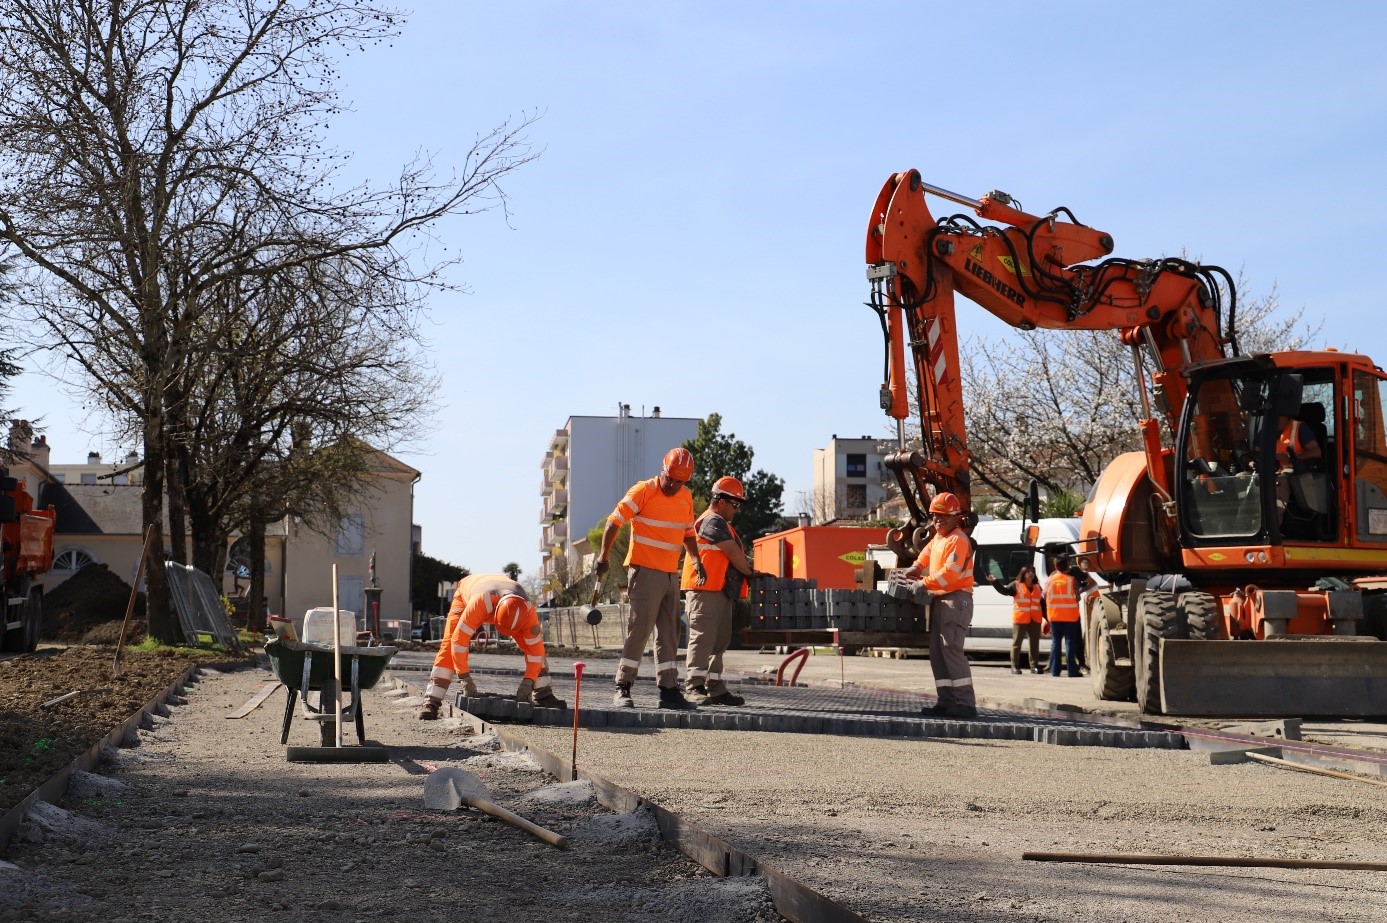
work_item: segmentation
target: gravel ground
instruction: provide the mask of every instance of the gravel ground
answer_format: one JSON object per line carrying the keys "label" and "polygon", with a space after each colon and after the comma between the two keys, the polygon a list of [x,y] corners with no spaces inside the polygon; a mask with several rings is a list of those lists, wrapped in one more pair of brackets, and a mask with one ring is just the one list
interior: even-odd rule
{"label": "gravel ground", "polygon": [[[206,921],[431,918],[456,913],[492,920],[753,921],[776,919],[761,881],[715,879],[661,845],[646,814],[613,815],[596,804],[586,783],[554,783],[525,755],[500,752],[492,735],[472,736],[458,719],[418,722],[415,700],[383,683],[366,695],[367,734],[392,750],[389,764],[287,764],[278,741],[284,691],[242,720],[225,718],[273,677],[263,669],[209,674],[95,776],[81,776],[64,805],[39,808],[0,866],[0,921],[193,919]],[[639,792],[873,921],[1258,921],[1279,918],[1352,921],[1387,920],[1387,876],[1378,872],[1037,863],[1019,859],[1028,850],[1387,861],[1387,801],[1378,787],[1249,764],[1213,767],[1206,755],[1184,751],[1118,750],[972,740],[873,739],[762,733],[584,729],[578,759],[583,769]],[[563,853],[476,812],[438,813],[423,810],[423,773],[442,765],[471,769],[507,807],[573,840]],[[511,727],[534,745],[565,755],[573,738],[564,728]],[[290,744],[316,746],[316,726],[295,718]]]}
{"label": "gravel ground", "polygon": [[[392,762],[381,764],[287,763],[279,740],[284,690],[242,720],[226,718],[273,678],[263,669],[205,673],[185,697],[100,768],[100,774],[79,774],[63,805],[42,804],[32,812],[0,866],[0,921],[79,921],[196,920],[209,922],[396,919],[422,921],[457,916],[491,921],[592,920],[650,923],[776,920],[761,879],[717,880],[663,844],[649,812],[615,815],[595,803],[589,783],[555,784],[525,754],[500,753],[493,735],[472,736],[457,718],[425,724],[413,718],[419,702],[380,683],[366,695],[367,736],[389,746]],[[432,767],[463,768],[479,776],[498,804],[571,839],[563,852],[476,811],[438,812],[423,808],[423,778]],[[317,726],[295,718],[289,744],[317,747]]]}

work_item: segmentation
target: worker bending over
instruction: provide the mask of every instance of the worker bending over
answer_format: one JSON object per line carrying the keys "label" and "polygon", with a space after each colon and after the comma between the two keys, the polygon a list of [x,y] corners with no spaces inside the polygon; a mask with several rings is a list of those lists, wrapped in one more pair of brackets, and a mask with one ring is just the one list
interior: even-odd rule
{"label": "worker bending over", "polygon": [[563,708],[566,704],[554,696],[537,612],[518,583],[503,574],[471,575],[460,581],[449,612],[444,634],[431,676],[420,718],[426,720],[436,719],[442,702],[455,678],[462,682],[464,693],[471,698],[479,694],[469,671],[470,643],[476,632],[485,624],[494,624],[500,633],[514,639],[525,660],[525,674],[516,693],[517,701],[529,702],[539,707]]}
{"label": "worker bending over", "polygon": [[922,710],[927,714],[958,718],[975,717],[977,712],[971,670],[964,652],[964,643],[973,615],[973,568],[974,552],[972,539],[961,527],[963,516],[962,504],[954,494],[946,492],[936,495],[928,509],[936,533],[922,550],[917,561],[901,575],[908,580],[918,580],[931,595],[929,618],[929,660],[936,684],[937,704]]}

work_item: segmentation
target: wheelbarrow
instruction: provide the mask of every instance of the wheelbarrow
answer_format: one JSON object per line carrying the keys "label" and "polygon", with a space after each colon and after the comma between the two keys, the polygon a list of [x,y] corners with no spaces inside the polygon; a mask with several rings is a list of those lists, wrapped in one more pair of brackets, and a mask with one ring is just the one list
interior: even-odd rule
{"label": "wheelbarrow", "polygon": [[[332,747],[337,739],[337,671],[334,667],[332,646],[276,639],[264,645],[273,671],[288,691],[282,727],[281,744],[287,744],[297,698],[301,700],[305,719],[319,723],[322,747]],[[350,702],[342,708],[342,721],[354,721],[358,743],[365,744],[364,717],[361,700],[361,691],[374,688],[398,648],[377,646],[367,647],[345,646],[340,648],[340,674],[343,679],[343,692],[350,692]],[[309,692],[317,692],[316,702],[310,699]]]}

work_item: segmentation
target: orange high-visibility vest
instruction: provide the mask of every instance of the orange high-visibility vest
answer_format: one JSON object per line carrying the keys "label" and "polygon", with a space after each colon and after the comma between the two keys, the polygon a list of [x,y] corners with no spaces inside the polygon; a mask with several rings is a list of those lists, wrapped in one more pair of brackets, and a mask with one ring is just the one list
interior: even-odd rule
{"label": "orange high-visibility vest", "polygon": [[1019,624],[1038,623],[1042,621],[1040,601],[1042,597],[1042,588],[1040,584],[1030,585],[1020,582],[1016,583],[1016,594],[1013,601],[1013,624]]}
{"label": "orange high-visibility vest", "polygon": [[[728,556],[714,544],[706,540],[697,530],[705,518],[712,514],[710,509],[695,521],[696,542],[698,549],[698,558],[703,564],[707,579],[703,585],[697,584],[693,566],[693,559],[689,556],[685,556],[681,579],[681,589],[703,592],[713,592],[723,590],[732,567]],[[743,581],[739,598],[747,598],[749,594],[748,582]],[[727,524],[733,540],[741,541],[729,521]]]}
{"label": "orange high-visibility vest", "polygon": [[1078,602],[1077,581],[1067,573],[1058,572],[1050,575],[1048,580],[1045,594],[1047,606],[1048,617],[1051,622],[1076,622],[1080,620],[1080,614]]}
{"label": "orange high-visibility vest", "polygon": [[632,524],[631,540],[625,560],[625,566],[640,566],[671,573],[678,572],[684,538],[694,536],[693,498],[689,490],[684,486],[671,498],[660,490],[658,477],[634,484],[607,519],[620,526],[628,522]]}
{"label": "orange high-visibility vest", "polygon": [[960,590],[970,590],[974,587],[973,574],[973,549],[971,539],[962,529],[957,528],[946,535],[937,535],[924,547],[917,560],[917,565],[927,565],[928,569],[921,581],[926,590],[935,594],[943,594]]}
{"label": "orange high-visibility vest", "polygon": [[1304,454],[1305,449],[1301,435],[1301,422],[1291,419],[1281,431],[1278,437],[1276,448],[1278,464],[1283,465],[1290,465],[1292,452],[1298,457]]}
{"label": "orange high-visibility vest", "polygon": [[546,655],[541,626],[534,605],[527,605],[525,614],[513,632],[503,631],[496,620],[495,611],[502,594],[481,591],[468,602],[462,612],[453,635],[443,643],[451,644],[455,671],[460,675],[468,673],[470,645],[474,635],[485,624],[496,625],[498,631],[512,638],[525,658],[525,677],[534,681],[539,679]]}

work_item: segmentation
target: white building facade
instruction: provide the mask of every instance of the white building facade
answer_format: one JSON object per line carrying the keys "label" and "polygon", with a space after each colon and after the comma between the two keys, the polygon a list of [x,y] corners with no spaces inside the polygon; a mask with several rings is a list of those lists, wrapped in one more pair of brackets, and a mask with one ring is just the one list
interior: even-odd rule
{"label": "white building facade", "polygon": [[664,417],[657,405],[648,415],[633,415],[629,404],[621,404],[617,416],[572,416],[554,435],[542,461],[541,504],[541,576],[548,586],[551,581],[572,582],[580,575],[597,549],[587,547],[587,532],[606,518],[626,491],[637,481],[658,475],[666,452],[696,437],[700,418]]}
{"label": "white building facade", "polygon": [[817,525],[840,519],[866,519],[872,510],[887,497],[887,492],[883,484],[883,456],[879,450],[881,440],[865,436],[858,438],[841,438],[834,434],[827,447],[813,451],[813,518]]}

